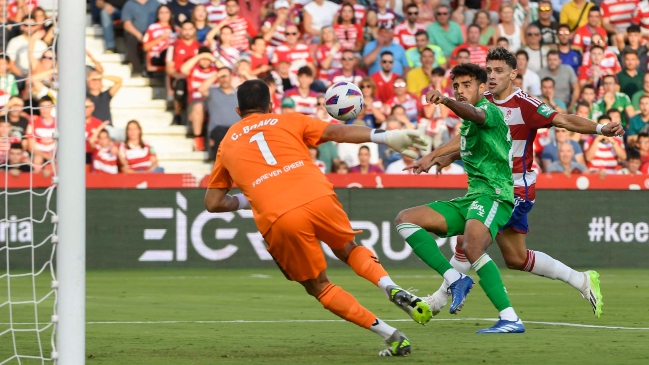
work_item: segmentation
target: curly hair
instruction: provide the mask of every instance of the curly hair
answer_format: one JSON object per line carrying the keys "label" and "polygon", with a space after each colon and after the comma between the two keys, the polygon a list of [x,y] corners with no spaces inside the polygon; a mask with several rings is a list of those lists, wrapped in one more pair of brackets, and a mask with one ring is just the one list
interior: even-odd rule
{"label": "curly hair", "polygon": [[487,63],[490,61],[497,60],[504,61],[512,69],[517,69],[517,61],[515,56],[509,51],[503,47],[499,46],[491,49],[488,53],[486,59]]}
{"label": "curly hair", "polygon": [[471,63],[466,64],[461,64],[454,67],[451,72],[451,79],[453,80],[458,77],[465,76],[469,76],[476,79],[480,83],[487,83],[487,75],[486,71],[479,66]]}

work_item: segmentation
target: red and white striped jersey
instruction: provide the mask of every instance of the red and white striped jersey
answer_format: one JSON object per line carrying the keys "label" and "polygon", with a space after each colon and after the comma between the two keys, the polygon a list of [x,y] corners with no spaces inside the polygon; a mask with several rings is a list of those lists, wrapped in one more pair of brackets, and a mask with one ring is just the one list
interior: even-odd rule
{"label": "red and white striped jersey", "polygon": [[637,6],[634,13],[633,18],[633,22],[640,25],[642,33],[645,35],[649,35],[649,0],[642,0]]}
{"label": "red and white striped jersey", "polygon": [[252,38],[257,35],[257,31],[250,21],[240,16],[237,16],[236,19],[226,21],[225,25],[229,26],[233,31],[233,33],[231,42],[232,46],[243,52],[249,51],[249,41],[248,37]]}
{"label": "red and white striped jersey", "polygon": [[392,108],[397,105],[402,105],[405,109],[406,115],[411,122],[416,123],[418,119],[419,113],[420,115],[421,106],[419,98],[406,93],[406,100],[402,102],[398,100],[397,96],[396,96],[389,100],[387,104]]}
{"label": "red and white striped jersey", "polygon": [[609,18],[611,25],[613,25],[619,33],[625,33],[628,26],[630,26],[632,22],[634,12],[640,0],[603,0],[600,5],[603,18]]}
{"label": "red and white striped jersey", "polygon": [[113,146],[111,145],[103,149],[100,145],[97,144],[94,146],[92,162],[93,166],[93,172],[100,173],[118,174],[118,158],[117,154],[112,153]]}
{"label": "red and white striped jersey", "polygon": [[388,26],[395,27],[396,23],[397,17],[396,13],[391,9],[387,8],[389,9],[386,9],[385,13],[381,13],[381,12],[377,10],[377,17],[379,26],[383,25],[384,26]]}
{"label": "red and white striped jersey", "polygon": [[316,113],[317,99],[318,94],[315,91],[309,90],[309,93],[305,96],[301,95],[297,88],[293,88],[286,91],[284,95],[285,98],[289,97],[293,99],[295,103],[295,111],[309,116],[315,116]]}
{"label": "red and white striped jersey", "polygon": [[208,15],[208,22],[213,26],[217,25],[220,22],[227,17],[225,6],[220,0],[214,0],[207,4],[206,5],[206,11]]}
{"label": "red and white striped jersey", "polygon": [[512,140],[512,149],[510,153],[513,158],[513,167],[514,193],[516,197],[531,201],[535,201],[535,193],[536,173],[532,168],[534,160],[533,153],[534,142],[538,129],[550,127],[553,119],[557,112],[541,101],[525,93],[516,87],[514,92],[504,100],[495,100],[491,93],[485,92],[486,99],[498,106],[503,113],[506,121],[509,126]]}
{"label": "red and white striped jersey", "polygon": [[351,50],[355,49],[357,40],[363,40],[364,34],[363,27],[359,23],[355,24],[347,25],[334,24],[333,27],[338,39],[342,46],[342,50],[351,49]]}
{"label": "red and white striped jersey", "polygon": [[332,84],[340,82],[350,82],[355,84],[358,86],[363,78],[367,76],[362,70],[356,70],[352,71],[351,75],[347,76],[344,74],[342,69],[338,70],[331,75],[330,76],[329,82]]}
{"label": "red and white striped jersey", "polygon": [[41,116],[33,116],[31,121],[32,127],[35,143],[35,149],[41,152],[48,153],[53,152],[55,148],[55,144],[54,135],[56,128],[56,120],[54,119],[48,124],[42,120]]}
{"label": "red and white striped jersey", "polygon": [[334,55],[328,69],[322,68],[322,64],[327,58],[331,52],[331,48],[329,46],[322,44],[324,45],[319,46],[316,52],[316,59],[318,63],[319,68],[318,79],[323,80],[328,80],[332,74],[337,71],[342,69],[342,52],[337,51]]}
{"label": "red and white striped jersey", "polygon": [[425,31],[426,29],[423,24],[415,23],[414,29],[410,29],[408,22],[404,22],[394,27],[394,41],[402,46],[406,50],[407,50],[416,46],[415,35],[418,31],[423,30]]}
{"label": "red and white striped jersey", "polygon": [[[583,149],[585,152],[591,148],[597,148],[594,158],[590,161],[588,161],[587,166],[591,171],[600,171],[604,170],[608,173],[616,173],[618,166],[617,155],[611,142],[605,142],[601,141],[594,145],[594,141],[597,136],[590,136],[584,144]],[[622,139],[618,137],[612,137],[613,143],[614,143],[624,148],[624,145]]]}
{"label": "red and white striped jersey", "polygon": [[456,47],[451,54],[451,65],[457,65],[457,55],[461,49],[467,49],[470,54],[470,62],[478,65],[481,67],[486,67],[486,58],[489,51],[488,46],[478,45],[475,48],[471,47],[466,43],[465,43]]}
{"label": "red and white striped jersey", "polygon": [[[604,70],[610,70],[611,74],[616,74],[622,71],[622,68],[618,59],[617,55],[612,51],[607,49],[604,53],[604,57],[599,66]],[[590,57],[590,52],[586,52],[583,56],[582,63],[583,66],[590,66],[592,63]]]}
{"label": "red and white striped jersey", "polygon": [[208,79],[213,76],[217,74],[217,70],[216,65],[212,64],[206,69],[202,68],[197,64],[191,71],[188,77],[187,83],[188,87],[189,95],[189,102],[202,99],[203,96],[198,90],[203,83]]}
{"label": "red and white striped jersey", "polygon": [[237,48],[233,47],[222,47],[216,43],[213,47],[212,52],[213,56],[219,60],[224,66],[232,70],[236,69],[236,66],[241,54],[241,53]]}
{"label": "red and white striped jersey", "polygon": [[[361,24],[359,25],[364,26],[365,24],[366,15],[367,11],[366,7],[360,4],[353,4],[354,14],[356,20],[356,24]],[[338,9],[338,15],[340,18],[340,11],[342,8],[342,4],[341,4]]]}
{"label": "red and white striped jersey", "polygon": [[142,171],[146,170],[152,166],[151,157],[152,155],[156,155],[155,150],[149,145],[143,141],[144,147],[138,145],[134,146],[129,144],[128,146],[123,141],[120,145],[119,152],[126,160],[129,168],[138,171]]}
{"label": "red and white striped jersey", "polygon": [[147,29],[143,37],[142,43],[146,43],[152,41],[166,33],[170,34],[168,38],[156,44],[147,54],[150,57],[157,57],[166,49],[174,42],[173,31],[171,27],[167,25],[163,25],[159,23],[152,23]]}
{"label": "red and white striped jersey", "polygon": [[300,67],[305,66],[309,63],[313,63],[313,59],[309,50],[308,46],[304,44],[297,43],[294,48],[290,48],[286,45],[282,45],[277,47],[273,56],[273,64],[276,66],[279,60],[286,60],[290,62],[290,66],[289,71],[296,75]]}
{"label": "red and white striped jersey", "polygon": [[[17,0],[11,0],[7,1],[8,5],[7,14],[7,18],[12,19],[15,17],[18,10],[18,5]],[[32,13],[35,8],[39,6],[39,1],[37,0],[25,0],[26,5],[27,4],[29,12]],[[29,15],[27,14],[23,14],[23,18],[25,15]]]}
{"label": "red and white striped jersey", "polygon": [[95,133],[96,130],[101,126],[102,122],[102,121],[97,118],[91,116],[89,121],[86,122],[85,125],[86,153],[91,153],[92,151],[92,147],[88,141],[90,136]]}
{"label": "red and white striped jersey", "polygon": [[[286,39],[285,34],[286,26],[293,24],[287,20],[285,25],[277,25],[271,39],[268,41],[268,45],[274,47],[280,46],[285,43]],[[275,22],[276,22],[276,18],[273,17],[266,19],[261,27],[271,29]]]}

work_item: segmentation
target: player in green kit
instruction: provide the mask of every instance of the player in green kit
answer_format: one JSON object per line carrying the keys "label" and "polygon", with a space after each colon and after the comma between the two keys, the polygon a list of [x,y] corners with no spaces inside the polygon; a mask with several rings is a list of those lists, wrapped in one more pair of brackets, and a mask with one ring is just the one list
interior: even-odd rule
{"label": "player in green kit", "polygon": [[521,333],[525,331],[523,324],[514,311],[502,281],[499,270],[486,251],[501,227],[509,221],[514,207],[511,151],[512,141],[509,128],[500,109],[482,96],[486,89],[487,72],[474,64],[463,64],[452,68],[451,77],[455,100],[444,96],[437,90],[431,91],[425,96],[429,103],[444,104],[463,119],[460,131],[460,152],[468,178],[469,187],[466,196],[447,201],[439,201],[401,211],[396,219],[397,230],[423,261],[440,274],[449,285],[449,290],[453,298],[449,312],[454,313],[460,309],[472,283],[471,279],[455,270],[440,251],[435,241],[428,232],[444,237],[464,234],[464,252],[480,278],[479,283],[493,304],[500,311],[500,318],[496,325],[477,333]]}

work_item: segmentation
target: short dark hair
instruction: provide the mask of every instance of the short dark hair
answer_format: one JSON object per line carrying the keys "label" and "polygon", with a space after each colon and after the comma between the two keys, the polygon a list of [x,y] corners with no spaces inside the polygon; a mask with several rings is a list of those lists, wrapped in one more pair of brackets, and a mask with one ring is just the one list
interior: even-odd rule
{"label": "short dark hair", "polygon": [[404,110],[405,113],[405,109],[406,110],[404,106],[400,104],[396,104],[398,105],[394,105],[391,110],[391,115],[396,109],[400,108]]}
{"label": "short dark hair", "polygon": [[45,96],[40,99],[39,99],[38,103],[41,104],[39,103],[47,102],[54,103],[53,99],[48,95]]}
{"label": "short dark hair", "polygon": [[[631,150],[627,151],[627,161],[634,160],[641,160],[641,157],[640,152],[634,149],[629,149]],[[648,134],[647,136],[649,136]]]}
{"label": "short dark hair", "polygon": [[517,74],[515,78],[516,79],[524,80],[522,79],[524,79],[523,76],[524,75],[518,74]]}
{"label": "short dark hair", "polygon": [[276,85],[276,83],[272,75],[268,75],[262,78],[262,82],[263,81],[268,85]]}
{"label": "short dark hair", "polygon": [[610,116],[612,114],[616,114],[616,113],[620,115],[621,117],[622,113],[617,109],[611,109],[607,110],[605,114],[609,115]]}
{"label": "short dark hair", "polygon": [[499,37],[501,38],[498,38],[496,43],[498,43],[502,41],[508,42],[506,43],[509,44],[509,42],[508,38],[504,37]]}
{"label": "short dark hair", "polygon": [[461,64],[454,67],[451,72],[451,79],[453,80],[458,77],[465,76],[469,76],[477,80],[480,84],[487,82],[487,75],[486,71],[479,66],[475,64],[468,63],[466,64]]}
{"label": "short dark hair", "polygon": [[0,53],[0,58],[4,59],[7,63],[11,62],[11,60],[10,56],[4,53],[2,53],[1,55]]}
{"label": "short dark hair", "polygon": [[426,30],[419,30],[415,33],[415,37],[422,35],[425,35],[428,40],[429,38],[428,34]]}
{"label": "short dark hair", "polygon": [[553,78],[549,77],[546,77],[541,80],[541,84],[545,83],[543,82],[548,82],[548,81],[552,82],[553,86],[555,85],[555,82]]}
{"label": "short dark hair", "polygon": [[205,46],[200,46],[198,50],[198,54],[207,53],[212,53],[209,47]]}
{"label": "short dark hair", "polygon": [[605,50],[602,46],[595,44],[593,45],[591,45],[590,49],[591,53],[593,51],[591,50],[598,49],[602,50],[602,52],[605,52]]}
{"label": "short dark hair", "polygon": [[577,110],[580,106],[585,107],[590,109],[591,105],[587,102],[582,100],[583,101],[578,101],[576,105],[575,110]]}
{"label": "short dark hair", "polygon": [[527,61],[529,61],[529,54],[524,50],[518,50],[515,55],[517,58],[520,55],[524,55]]}
{"label": "short dark hair", "polygon": [[460,54],[461,53],[468,53],[470,57],[470,51],[466,48],[462,48],[457,51],[456,56]]}
{"label": "short dark hair", "polygon": [[467,33],[469,29],[473,27],[477,28],[481,33],[482,29],[478,24],[474,23],[470,24],[467,28]]}
{"label": "short dark hair", "polygon": [[583,90],[588,89],[593,89],[591,90],[596,91],[596,87],[595,89],[594,85],[590,84],[587,84],[583,86],[581,91],[583,92]]}
{"label": "short dark hair", "polygon": [[639,100],[645,99],[649,99],[649,94],[642,94],[644,95],[640,96]]}
{"label": "short dark hair", "polygon": [[431,49],[427,47],[426,47],[420,52],[423,56],[423,53],[428,51],[429,52],[434,56],[435,56],[435,52]]}
{"label": "short dark hair", "polygon": [[10,148],[11,149],[18,149],[23,150],[23,147],[21,143],[11,143]]}
{"label": "short dark hair", "polygon": [[[182,22],[180,26],[182,27],[183,26],[186,24],[190,24],[194,27],[196,27],[194,23],[190,20],[186,20]],[[172,18],[173,20],[173,15]]]}
{"label": "short dark hair", "polygon": [[640,33],[641,31],[641,29],[639,25],[638,25],[633,24],[628,27],[627,28],[627,33]]}
{"label": "short dark hair", "polygon": [[440,67],[436,67],[431,71],[431,75],[436,76],[440,76],[442,77],[446,75],[446,71],[442,68]]}
{"label": "short dark hair", "polygon": [[359,152],[362,150],[365,149],[369,152],[367,153],[371,153],[369,147],[366,145],[362,145],[361,147],[360,145]]}
{"label": "short dark hair", "polygon": [[227,4],[229,2],[233,2],[237,3],[238,6],[238,0],[227,0],[223,3]]}
{"label": "short dark hair", "polygon": [[415,8],[419,9],[417,5],[418,4],[416,4],[413,2],[409,3],[406,7],[406,10],[414,7]]}
{"label": "short dark hair", "polygon": [[563,29],[561,28],[571,31],[571,27],[567,24],[566,23],[562,23],[558,25],[558,30]]}
{"label": "short dark hair", "polygon": [[605,114],[601,115],[598,119],[598,123],[602,121],[602,120],[606,120],[610,121],[612,120],[610,116],[608,114]]}
{"label": "short dark hair", "polygon": [[313,77],[313,72],[309,66],[303,66],[298,69],[297,76],[300,76],[305,75],[311,77]]}
{"label": "short dark hair", "polygon": [[601,12],[600,7],[599,7],[595,5],[593,6],[589,9],[588,13],[594,12],[595,11],[600,13],[601,15]]}
{"label": "short dark hair", "polygon": [[509,51],[503,47],[499,46],[494,48],[493,48],[488,52],[486,60],[487,64],[489,61],[498,60],[503,61],[512,69],[517,69],[517,61],[515,56]]}
{"label": "short dark hair", "polygon": [[609,74],[608,75],[604,75],[602,78],[602,80],[604,80],[608,78],[613,78],[613,79],[617,84],[617,77],[615,75]]}
{"label": "short dark hair", "polygon": [[546,58],[550,56],[551,55],[555,55],[560,57],[560,52],[557,50],[553,49],[549,51],[548,52]]}
{"label": "short dark hair", "polygon": [[256,36],[253,38],[252,39],[250,44],[253,45],[255,44],[257,40],[263,40],[265,41],[263,37],[261,36]]}
{"label": "short dark hair", "polygon": [[642,138],[649,138],[649,133],[643,132],[637,134],[637,140],[638,140]]}
{"label": "short dark hair", "polygon": [[393,57],[394,59],[394,54],[390,51],[384,51],[380,54],[380,58],[381,58],[385,55],[389,55]]}
{"label": "short dark hair", "polygon": [[624,56],[625,58],[628,55],[636,55],[634,56],[639,57],[639,55],[637,51],[632,49],[629,49],[625,51]]}
{"label": "short dark hair", "polygon": [[263,113],[267,113],[271,102],[271,98],[268,85],[264,81],[257,79],[252,80],[247,80],[238,87],[237,92],[237,96],[238,104],[241,114],[244,115],[254,111],[258,111]]}

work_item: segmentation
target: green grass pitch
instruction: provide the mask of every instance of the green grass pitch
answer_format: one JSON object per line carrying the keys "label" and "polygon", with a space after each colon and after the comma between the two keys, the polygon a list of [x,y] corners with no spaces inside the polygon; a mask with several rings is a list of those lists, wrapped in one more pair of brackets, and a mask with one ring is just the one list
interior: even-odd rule
{"label": "green grass pitch", "polygon": [[[397,363],[450,364],[649,364],[649,287],[646,270],[600,270],[604,297],[604,315],[599,320],[594,317],[589,305],[574,289],[563,283],[503,269],[504,280],[515,308],[526,324],[527,333],[519,335],[476,335],[475,330],[489,326],[497,315],[479,285],[475,286],[460,314],[454,317],[446,311],[437,316],[425,327],[414,323],[373,285],[355,276],[351,269],[330,270],[330,279],[351,293],[365,306],[407,335],[413,344],[413,354],[406,358],[380,358],[376,355],[383,345],[379,337],[368,331],[342,321],[325,310],[297,284],[286,281],[278,270],[170,270],[89,272],[87,276],[87,333],[86,340],[87,364],[127,364],[132,365],[189,364],[341,364]],[[442,279],[427,269],[399,269],[389,271],[396,282],[406,288],[418,288],[421,295],[433,292]],[[13,305],[14,328],[34,328],[34,305]],[[37,338],[33,332],[17,332],[16,349],[21,355],[38,354]],[[12,278],[12,301],[24,300],[33,296],[29,283]],[[10,333],[0,336],[0,364],[14,354],[14,343]],[[8,305],[0,308],[0,333],[9,327]],[[46,300],[39,307],[41,321],[46,321],[51,313],[51,301]],[[3,279],[0,285],[0,304],[7,299],[7,281]],[[44,351],[49,354],[49,332],[44,330],[42,340]],[[38,294],[46,292],[47,281],[38,283]],[[22,360],[21,364],[42,364],[34,360]],[[531,322],[556,322],[564,325],[555,325]],[[605,327],[633,327],[637,330]],[[571,324],[600,327],[578,327]]]}

